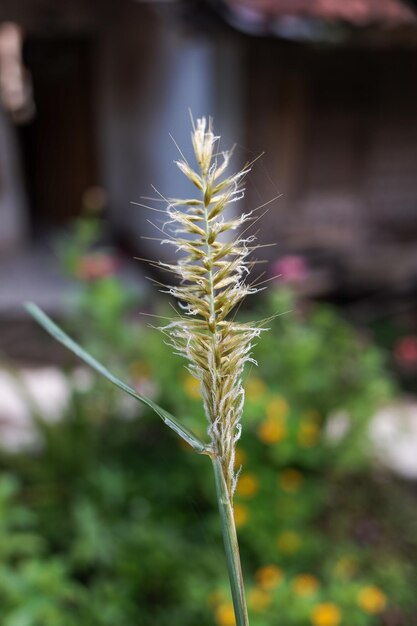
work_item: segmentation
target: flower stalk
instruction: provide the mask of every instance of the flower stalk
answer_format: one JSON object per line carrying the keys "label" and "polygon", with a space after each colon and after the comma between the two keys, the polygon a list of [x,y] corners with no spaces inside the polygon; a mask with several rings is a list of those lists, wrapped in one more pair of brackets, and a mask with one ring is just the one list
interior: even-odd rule
{"label": "flower stalk", "polygon": [[225,214],[230,204],[241,199],[244,193],[243,180],[251,168],[247,167],[232,176],[225,175],[231,159],[231,151],[223,152],[221,164],[213,152],[219,138],[213,134],[211,122],[202,117],[193,129],[192,140],[197,169],[193,169],[185,159],[175,162],[180,170],[198,188],[198,199],[170,199],[167,210],[169,218],[164,227],[174,225],[172,237],[161,242],[165,244],[173,244],[182,255],[177,264],[159,264],[179,277],[179,284],[168,286],[167,291],[179,301],[182,314],[160,329],[177,352],[187,359],[189,372],[199,381],[208,423],[208,431],[231,588],[237,625],[249,626],[238,543],[233,512],[233,496],[240,472],[235,470],[235,448],[241,433],[241,419],[244,402],[244,390],[242,380],[244,366],[251,358],[252,341],[259,336],[261,330],[257,325],[237,323],[231,314],[247,295],[258,291],[244,282],[252,267],[248,258],[253,250],[254,236],[244,237],[234,234],[242,225],[253,219],[252,212],[229,218]]}
{"label": "flower stalk", "polygon": [[221,161],[215,150],[219,138],[214,135],[211,122],[202,117],[193,127],[192,140],[197,168],[193,169],[184,158],[176,162],[179,169],[197,188],[199,197],[188,199],[171,199],[167,201],[168,219],[162,230],[174,230],[168,239],[162,239],[162,244],[174,245],[181,258],[176,263],[170,264],[159,261],[154,264],[178,277],[178,282],[164,289],[178,301],[180,312],[166,325],[160,328],[175,351],[187,359],[187,369],[199,382],[208,424],[209,443],[202,441],[175,417],[116,377],[68,336],[34,304],[26,304],[28,311],[44,329],[96,371],[125,392],[149,407],[180,437],[198,453],[210,456],[213,467],[230,583],[237,626],[249,626],[238,543],[233,511],[233,497],[239,474],[235,467],[235,455],[236,445],[241,433],[241,419],[244,405],[243,370],[247,362],[255,363],[251,356],[253,342],[265,328],[253,323],[239,323],[235,321],[235,312],[246,296],[258,292],[257,288],[245,282],[254,264],[248,258],[256,248],[254,235],[243,237],[248,228],[237,234],[242,225],[254,219],[253,212],[234,217],[225,214],[230,205],[244,196],[243,182],[250,169],[248,165],[236,174],[226,175],[231,158],[231,151],[221,152]]}
{"label": "flower stalk", "polygon": [[229,496],[223,474],[222,468],[218,458],[212,457],[213,468],[215,477],[217,499],[221,521],[222,531],[228,570],[230,584],[236,621],[237,626],[249,626],[249,622],[246,601],[243,577],[241,565],[239,548],[233,511],[233,506]]}

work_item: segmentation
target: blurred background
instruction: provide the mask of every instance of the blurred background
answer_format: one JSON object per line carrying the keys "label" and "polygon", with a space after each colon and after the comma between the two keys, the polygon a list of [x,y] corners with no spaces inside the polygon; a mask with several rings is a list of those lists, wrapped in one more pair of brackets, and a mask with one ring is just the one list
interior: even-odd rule
{"label": "blurred background", "polygon": [[163,218],[136,203],[164,207],[148,197],[185,195],[187,187],[173,163],[180,148],[190,155],[190,116],[212,115],[223,149],[235,144],[234,167],[256,159],[239,212],[265,205],[265,215],[255,225],[270,287],[246,303],[241,318],[264,318],[279,312],[255,352],[259,367],[246,372],[245,428],[237,457],[243,467],[235,504],[253,626],[417,626],[417,397],[417,3],[412,0],[65,0],[1,0],[0,15],[0,626],[149,626],[234,625],[210,468],[203,458],[191,454],[153,417],[82,366],[30,320],[21,303],[33,299],[108,367],[204,436],[205,424],[196,383],[140,313],[170,316],[167,300],[149,280],[165,280],[139,258],[168,259],[169,251],[157,241]]}

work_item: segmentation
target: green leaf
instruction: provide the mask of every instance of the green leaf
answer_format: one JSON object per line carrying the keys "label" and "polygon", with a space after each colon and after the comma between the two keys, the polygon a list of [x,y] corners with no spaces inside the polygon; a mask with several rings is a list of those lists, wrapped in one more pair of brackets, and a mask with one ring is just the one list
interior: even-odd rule
{"label": "green leaf", "polygon": [[177,419],[150,399],[140,395],[131,387],[119,379],[110,372],[73,340],[46,315],[38,306],[33,303],[26,303],[25,308],[36,321],[52,336],[58,341],[70,350],[96,371],[125,392],[152,409],[163,421],[168,426],[174,431],[196,451],[203,454],[209,452],[207,445],[199,439],[191,432],[179,423]]}

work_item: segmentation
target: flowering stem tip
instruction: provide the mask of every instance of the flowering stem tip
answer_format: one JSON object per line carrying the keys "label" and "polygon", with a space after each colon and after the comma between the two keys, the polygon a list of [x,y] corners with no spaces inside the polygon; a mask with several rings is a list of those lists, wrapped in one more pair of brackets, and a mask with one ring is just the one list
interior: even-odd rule
{"label": "flowering stem tip", "polygon": [[166,291],[178,300],[181,313],[160,329],[167,336],[169,344],[188,361],[188,371],[199,381],[208,425],[208,434],[216,481],[217,493],[237,624],[246,626],[248,622],[239,553],[233,513],[233,496],[238,478],[235,468],[235,448],[241,433],[241,419],[244,402],[242,376],[245,363],[252,361],[251,352],[254,340],[260,335],[261,328],[254,323],[238,323],[231,314],[248,294],[256,293],[257,289],[246,282],[252,263],[248,258],[255,248],[253,234],[245,237],[238,233],[244,223],[254,220],[253,212],[233,216],[227,215],[230,205],[243,198],[244,192],[243,182],[250,169],[249,165],[231,176],[227,172],[231,158],[231,151],[225,151],[219,156],[216,149],[219,138],[214,135],[211,121],[201,118],[193,125],[192,138],[196,167],[192,167],[184,157],[175,164],[198,190],[195,198],[168,200],[168,218],[162,230],[171,229],[171,237],[163,240],[162,244],[174,245],[180,257],[176,264],[158,263],[161,267],[177,275],[179,283],[168,286]]}
{"label": "flowering stem tip", "polygon": [[163,239],[162,244],[174,245],[180,256],[176,263],[154,262],[157,266],[177,276],[179,280],[164,290],[176,298],[180,311],[169,323],[160,328],[175,351],[186,358],[189,372],[198,380],[207,418],[209,443],[205,443],[182,425],[178,419],[116,377],[77,344],[34,304],[26,305],[28,311],[44,329],[96,371],[124,391],[149,407],[173,430],[197,452],[210,456],[213,466],[226,555],[237,626],[249,626],[233,508],[233,497],[238,478],[235,468],[235,448],[241,433],[241,422],[244,400],[242,377],[245,363],[252,362],[251,352],[254,341],[264,329],[258,324],[236,322],[234,313],[247,295],[257,292],[257,288],[245,282],[254,264],[248,258],[256,248],[254,235],[244,236],[248,227],[240,231],[243,225],[254,220],[253,211],[231,216],[228,210],[231,205],[244,197],[243,181],[250,170],[250,164],[235,174],[228,174],[232,151],[218,152],[218,138],[214,135],[211,122],[203,118],[193,123],[192,140],[196,164],[193,168],[184,157],[175,164],[197,189],[197,198],[167,200],[167,220],[161,231],[172,230],[169,238]]}
{"label": "flowering stem tip", "polygon": [[243,180],[251,168],[247,167],[235,174],[226,176],[231,156],[231,151],[222,152],[221,163],[213,153],[219,138],[213,134],[211,123],[202,118],[198,120],[192,134],[192,142],[197,166],[194,170],[185,159],[175,162],[180,170],[198,189],[198,198],[180,200],[170,199],[167,210],[169,217],[163,230],[174,224],[172,237],[161,242],[173,245],[182,255],[176,264],[159,263],[163,267],[179,276],[179,284],[169,286],[166,291],[178,300],[182,314],[161,328],[176,351],[187,359],[189,372],[199,381],[208,423],[208,433],[213,453],[220,462],[229,497],[232,501],[237,479],[235,468],[235,447],[241,433],[241,421],[244,399],[242,376],[245,363],[253,360],[250,355],[254,339],[259,336],[261,329],[252,323],[238,323],[230,315],[247,295],[258,291],[244,282],[252,266],[248,258],[254,248],[254,236],[243,237],[233,233],[253,218],[252,212],[233,217],[225,215],[227,207],[244,196]]}

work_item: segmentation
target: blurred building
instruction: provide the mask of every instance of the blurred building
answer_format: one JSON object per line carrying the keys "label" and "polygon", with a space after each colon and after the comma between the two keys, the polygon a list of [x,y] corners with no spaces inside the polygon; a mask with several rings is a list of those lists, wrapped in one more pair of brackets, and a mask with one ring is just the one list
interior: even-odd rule
{"label": "blurred building", "polygon": [[[131,205],[143,195],[154,195],[150,182],[164,194],[178,195],[184,192],[172,162],[178,152],[168,133],[173,132],[180,146],[188,144],[189,107],[195,116],[211,113],[226,144],[238,140],[237,159],[250,161],[262,150],[267,154],[256,164],[247,193],[248,207],[257,206],[282,193],[263,220],[261,238],[279,243],[269,254],[303,253],[322,273],[319,292],[351,292],[405,285],[404,289],[417,292],[417,19],[413,5],[401,0],[232,0],[201,1],[65,0],[58,4],[50,0],[3,0],[0,6],[0,23],[15,25],[22,48],[11,59],[23,96],[19,107],[7,100],[1,76],[2,104],[0,118],[0,260],[3,282],[16,267],[27,277],[14,275],[13,284],[27,284],[6,301],[11,306],[34,284],[26,272],[51,271],[36,244],[66,225],[86,207],[104,208],[112,236],[129,255],[155,256],[152,243],[139,237],[154,234],[147,212]],[[0,72],[11,65],[0,44]],[[53,280],[50,295],[53,300],[57,284]]]}
{"label": "blurred building", "polygon": [[[332,269],[327,285],[353,293],[374,288],[406,289],[417,290],[417,89],[414,77],[417,73],[417,21],[412,6],[395,0],[361,0],[343,3],[332,0],[297,1],[275,0],[228,0],[228,19],[245,30],[259,35],[246,49],[247,145],[265,150],[269,178],[258,167],[254,174],[255,182],[265,195],[273,196],[276,189],[283,193],[276,209],[266,216],[268,235],[286,250],[307,253],[320,264]],[[259,193],[251,193],[251,202],[259,202]]]}

